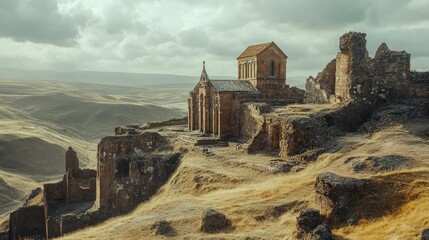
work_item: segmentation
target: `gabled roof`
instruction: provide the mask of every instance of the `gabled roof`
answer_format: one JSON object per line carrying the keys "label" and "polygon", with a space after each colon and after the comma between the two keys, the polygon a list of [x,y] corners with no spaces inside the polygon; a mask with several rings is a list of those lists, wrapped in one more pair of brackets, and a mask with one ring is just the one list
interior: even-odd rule
{"label": "gabled roof", "polygon": [[280,53],[286,57],[288,56],[273,42],[268,42],[270,43],[265,43],[254,45],[247,47],[245,51],[238,56],[237,59],[255,56],[267,49],[268,47],[272,45],[276,47],[280,52]]}
{"label": "gabled roof", "polygon": [[218,92],[258,92],[258,91],[249,81],[243,80],[210,80],[209,82],[212,86],[215,91]]}
{"label": "gabled roof", "polygon": [[246,50],[242,53],[241,54],[238,58],[241,58],[254,56],[266,49],[272,42],[268,42],[270,43],[264,43],[250,46],[246,48]]}

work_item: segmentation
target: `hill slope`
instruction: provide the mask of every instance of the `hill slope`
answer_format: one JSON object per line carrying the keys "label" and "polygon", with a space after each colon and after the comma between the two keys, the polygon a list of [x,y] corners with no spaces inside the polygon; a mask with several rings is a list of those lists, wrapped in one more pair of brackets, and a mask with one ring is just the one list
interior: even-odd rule
{"label": "hill slope", "polygon": [[114,128],[119,125],[163,120],[184,116],[183,110],[168,107],[178,101],[183,102],[188,92],[181,90],[161,90],[173,97],[158,102],[159,97],[166,97],[159,94],[160,89],[152,89],[94,84],[83,84],[48,81],[32,81],[0,80],[0,87],[0,150],[0,215],[19,206],[32,189],[44,182],[59,180],[64,172],[64,161],[65,151],[70,145],[77,151],[81,167],[95,167],[96,148],[100,137],[112,134]]}
{"label": "hill slope", "polygon": [[[297,216],[303,208],[316,207],[314,185],[318,175],[325,172],[334,172],[340,175],[361,178],[370,178],[380,181],[389,181],[398,183],[396,189],[390,189],[405,195],[404,201],[396,204],[392,211],[377,218],[362,218],[357,226],[349,226],[332,230],[338,239],[417,239],[422,230],[429,226],[429,219],[424,209],[429,209],[429,139],[427,135],[429,119],[425,118],[417,121],[384,125],[371,134],[365,132],[349,133],[330,142],[331,149],[301,171],[284,174],[272,174],[267,167],[267,163],[275,157],[263,154],[249,155],[236,151],[235,146],[223,148],[210,148],[211,156],[205,156],[199,151],[192,151],[185,156],[179,168],[166,185],[152,198],[127,215],[114,218],[97,226],[83,230],[62,239],[164,239],[155,235],[151,227],[156,221],[164,219],[170,222],[176,233],[174,239],[291,239],[294,234]],[[232,221],[233,227],[231,231],[208,235],[199,231],[202,214],[206,208],[214,208],[224,213]],[[348,158],[370,156],[384,159],[390,155],[399,156],[406,161],[401,164],[379,171],[356,171]],[[184,143],[178,141],[176,147],[181,147]],[[284,209],[279,215],[278,209]]]}

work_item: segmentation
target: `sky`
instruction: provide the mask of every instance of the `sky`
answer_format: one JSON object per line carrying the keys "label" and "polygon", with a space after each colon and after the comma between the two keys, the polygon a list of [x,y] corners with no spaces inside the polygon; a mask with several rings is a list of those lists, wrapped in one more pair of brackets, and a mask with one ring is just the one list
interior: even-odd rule
{"label": "sky", "polygon": [[412,69],[429,70],[429,0],[423,0],[257,0],[105,0],[0,0],[0,67],[36,70],[75,71],[97,71],[151,73],[163,73],[195,76],[200,74],[203,59],[206,61],[208,74],[219,76],[237,76],[236,57],[249,45],[273,41],[288,55],[287,75],[293,77],[315,75],[338,53],[338,40],[341,35],[349,31],[358,31],[367,33],[367,44],[370,55],[373,56],[378,46],[385,41],[392,50],[405,50],[412,54]]}

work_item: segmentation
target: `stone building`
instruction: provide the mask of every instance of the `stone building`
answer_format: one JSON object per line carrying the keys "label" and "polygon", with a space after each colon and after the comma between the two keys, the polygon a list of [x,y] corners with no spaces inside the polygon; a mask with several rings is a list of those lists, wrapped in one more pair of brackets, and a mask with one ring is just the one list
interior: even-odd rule
{"label": "stone building", "polygon": [[231,136],[240,137],[239,123],[240,109],[242,103],[249,102],[271,102],[275,101],[284,102],[288,100],[289,96],[289,87],[286,83],[286,67],[287,55],[273,42],[255,45],[250,46],[237,58],[238,70],[238,80],[211,80],[206,71],[204,62],[199,82],[189,94],[188,103],[188,122],[189,130],[198,130],[206,134],[219,138]]}
{"label": "stone building", "polygon": [[421,72],[411,71],[410,66],[410,61],[411,55],[404,51],[398,51],[390,50],[386,43],[382,43],[377,50],[375,55],[372,59],[368,53],[366,46],[366,34],[357,32],[349,32],[340,37],[339,46],[340,50],[335,59],[330,62],[315,78],[309,77],[306,84],[305,102],[310,103],[344,103],[358,99],[363,99],[373,102],[382,102],[389,101],[405,97],[422,97],[429,96],[428,72]]}

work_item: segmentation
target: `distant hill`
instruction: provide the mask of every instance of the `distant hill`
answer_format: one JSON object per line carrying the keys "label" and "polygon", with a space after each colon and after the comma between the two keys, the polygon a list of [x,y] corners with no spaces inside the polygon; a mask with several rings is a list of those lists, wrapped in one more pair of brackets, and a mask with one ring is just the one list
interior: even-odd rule
{"label": "distant hill", "polygon": [[[182,88],[191,88],[196,84],[199,78],[198,76],[190,76],[167,74],[128,73],[118,72],[107,72],[85,71],[62,72],[56,71],[27,70],[7,68],[0,68],[0,80],[4,79],[13,80],[44,80],[81,83],[90,83],[114,85],[138,87],[158,87],[163,85],[167,85]],[[305,77],[288,77],[287,81],[289,85],[304,88],[305,82]],[[213,79],[225,79],[229,80],[236,79],[236,77],[230,76],[212,76]]]}
{"label": "distant hill", "polygon": [[151,85],[168,84],[189,84],[197,82],[198,78],[194,76],[186,76],[166,74],[156,74],[134,73],[108,72],[82,71],[68,72],[46,71],[26,70],[18,69],[0,68],[0,79],[27,80],[45,80],[69,82],[80,82],[104,84],[128,86],[139,86],[139,87]]}

